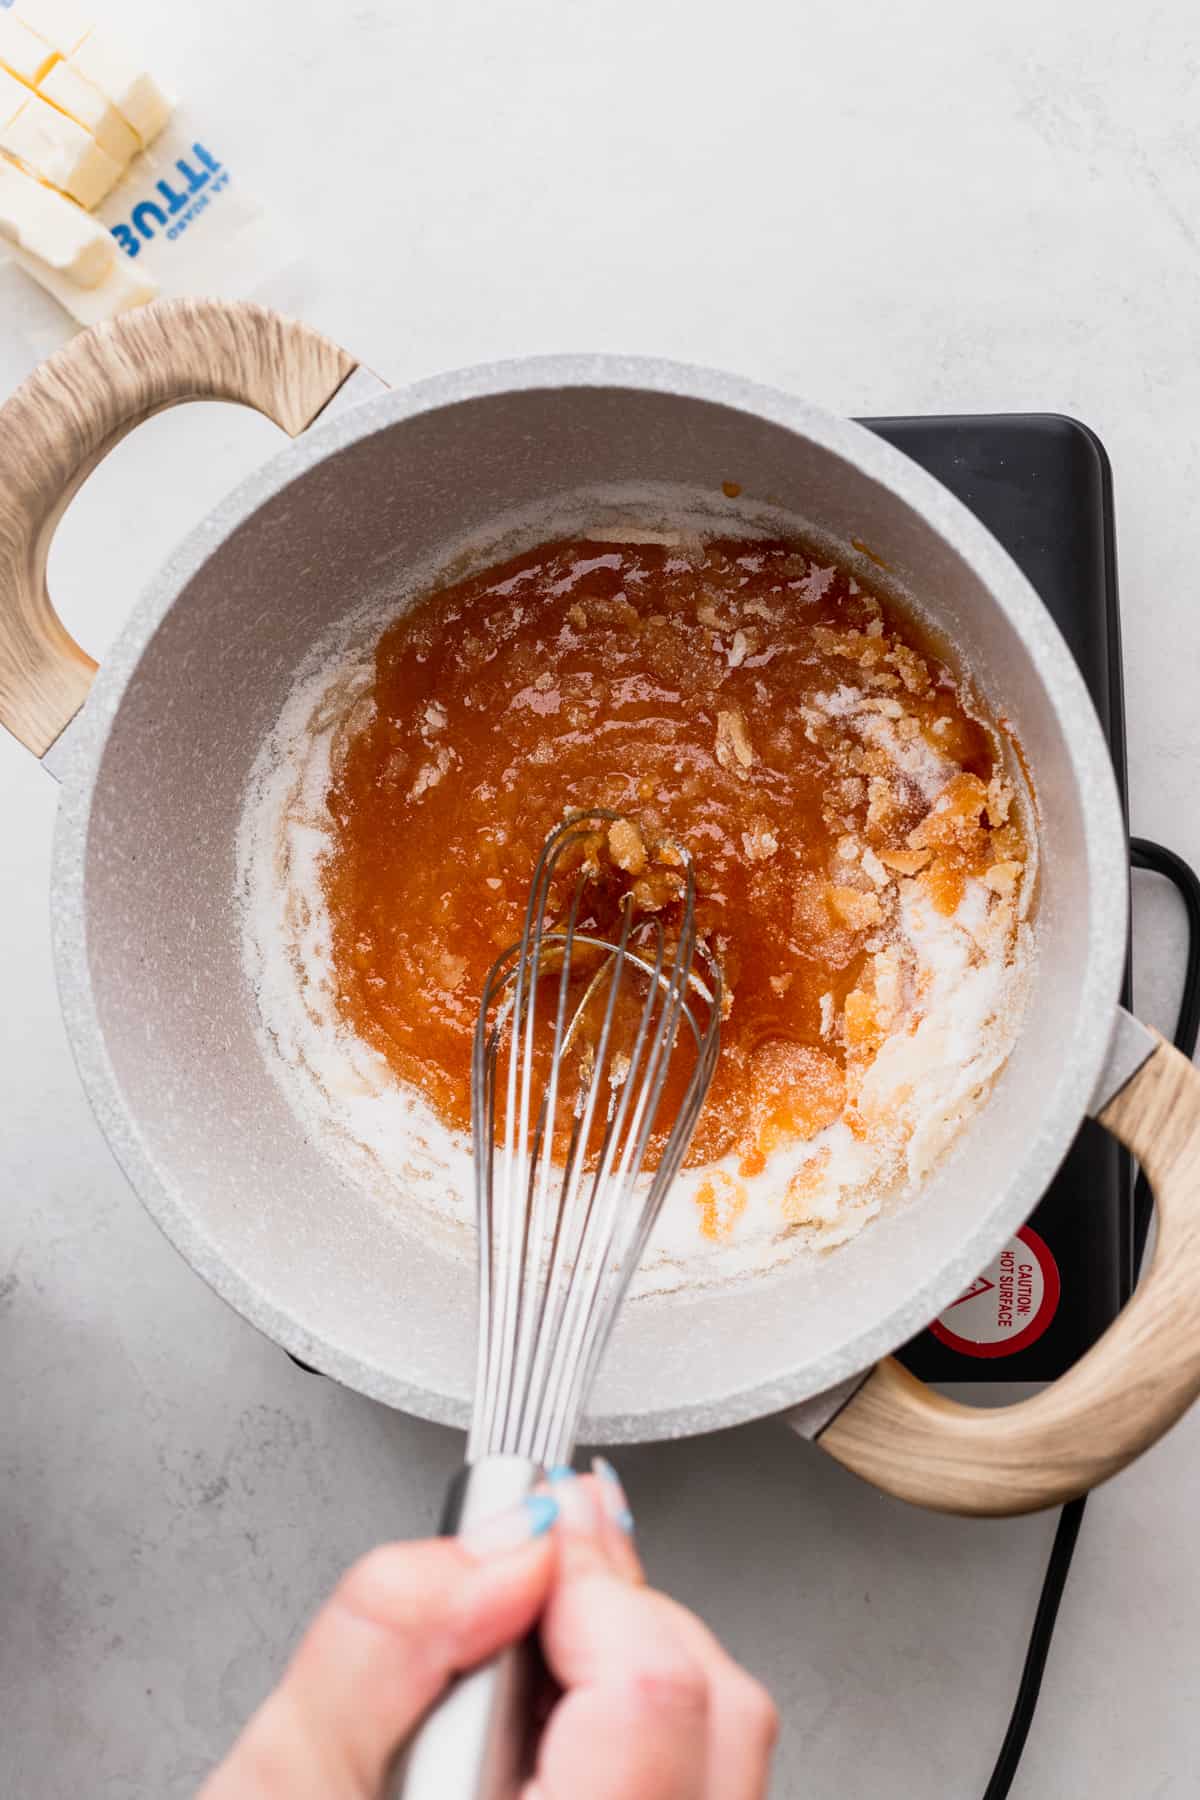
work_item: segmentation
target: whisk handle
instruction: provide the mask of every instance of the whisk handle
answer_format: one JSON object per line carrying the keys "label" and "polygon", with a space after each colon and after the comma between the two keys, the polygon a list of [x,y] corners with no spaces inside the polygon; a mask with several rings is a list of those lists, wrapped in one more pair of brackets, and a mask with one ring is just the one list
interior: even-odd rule
{"label": "whisk handle", "polygon": [[[519,1792],[527,1749],[532,1662],[528,1645],[517,1645],[456,1680],[424,1720],[393,1774],[385,1800],[514,1800]],[[531,1491],[543,1474],[540,1465],[516,1456],[485,1457],[461,1470],[448,1490],[442,1523],[443,1534],[452,1535],[481,1523],[518,1503]]]}

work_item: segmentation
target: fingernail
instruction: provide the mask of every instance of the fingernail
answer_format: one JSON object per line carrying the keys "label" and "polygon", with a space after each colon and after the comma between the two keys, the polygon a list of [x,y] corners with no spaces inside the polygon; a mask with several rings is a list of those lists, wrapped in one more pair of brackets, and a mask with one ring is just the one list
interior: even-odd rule
{"label": "fingernail", "polygon": [[554,1498],[558,1505],[560,1521],[564,1528],[582,1534],[594,1534],[599,1523],[599,1517],[592,1493],[578,1478],[576,1471],[567,1465],[557,1465],[546,1473]]}
{"label": "fingernail", "polygon": [[592,1471],[598,1478],[606,1517],[623,1532],[632,1535],[634,1528],[634,1519],[620,1477],[611,1463],[603,1457],[595,1457],[592,1463]]}
{"label": "fingernail", "polygon": [[547,1494],[534,1494],[529,1496],[517,1505],[461,1533],[458,1541],[470,1554],[481,1559],[505,1553],[523,1546],[544,1535],[556,1522],[560,1509],[556,1500]]}

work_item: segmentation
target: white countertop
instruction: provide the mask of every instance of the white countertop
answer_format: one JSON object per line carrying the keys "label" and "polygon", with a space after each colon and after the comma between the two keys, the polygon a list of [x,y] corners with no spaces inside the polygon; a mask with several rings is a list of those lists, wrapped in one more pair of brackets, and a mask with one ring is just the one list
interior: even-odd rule
{"label": "white countertop", "polygon": [[[212,0],[201,8],[112,0],[110,9],[203,116],[238,181],[291,222],[303,262],[265,286],[395,381],[511,353],[582,348],[658,352],[759,376],[843,412],[1054,410],[1079,415],[1107,442],[1117,480],[1133,827],[1200,860],[1200,622],[1192,538],[1200,489],[1200,156],[1196,131],[1200,21],[1190,0],[1135,7],[1075,0],[808,0],[808,4],[547,0],[396,7]],[[0,733],[0,1689],[7,1791],[46,1800],[188,1796],[278,1669],[303,1620],[343,1566],[376,1539],[429,1530],[460,1442],[303,1373],[215,1299],[160,1237],[112,1163],[76,1081],[57,1011],[45,903],[55,793],[32,759]],[[785,1718],[775,1792],[805,1800],[866,1796],[966,1800],[981,1793],[1006,1723],[1054,1524],[1050,1517],[990,1524],[943,1520],[882,1499],[768,1422],[716,1438],[633,1451],[622,1458],[652,1575],[697,1607],[774,1690]],[[1016,1796],[1148,1800],[1192,1792],[1200,1747],[1200,1562],[1193,1551],[1200,1417],[1194,1417],[1090,1505]],[[179,535],[275,442],[270,426],[223,408],[156,419],[109,460],[64,522],[51,567],[64,617],[100,656],[139,587]],[[1139,1001],[1152,1018],[1168,1019],[1182,936],[1167,900],[1138,888]]]}

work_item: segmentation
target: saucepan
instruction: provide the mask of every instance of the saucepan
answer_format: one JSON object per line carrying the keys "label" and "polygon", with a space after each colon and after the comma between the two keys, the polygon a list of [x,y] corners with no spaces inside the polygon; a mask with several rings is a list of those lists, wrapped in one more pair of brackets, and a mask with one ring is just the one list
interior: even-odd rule
{"label": "saucepan", "polygon": [[[34,374],[0,411],[0,720],[62,781],[51,902],[65,1022],[85,1087],[113,1149],[154,1218],[216,1292],[301,1360],[380,1401],[453,1426],[466,1423],[473,1368],[474,1282],[470,1263],[345,1178],[301,1127],[264,1062],[242,963],[235,893],[235,834],[248,773],[306,652],[389,567],[424,561],[503,515],[596,483],[672,482],[717,493],[731,472],[843,545],[866,541],[913,593],[1010,722],[1028,760],[1040,818],[1039,952],[1024,1026],[1005,1070],[953,1154],[914,1197],[826,1258],[798,1257],[774,1273],[631,1302],[611,1345],[582,1435],[598,1445],[685,1435],[776,1413],[849,1468],[909,1501],[962,1512],[1007,1513],[1059,1502],[1109,1476],[1160,1437],[1200,1391],[1200,1075],[1118,1006],[1127,927],[1127,844],[1108,754],[1083,683],[1039,598],[988,532],[932,478],[867,431],[767,387],[668,363],[605,357],[536,358],[447,375],[394,392],[318,333],[249,305],[164,301],[80,336]],[[1137,1293],[1103,1338],[1058,1382],[1013,1406],[977,1411],[943,1399],[904,1372],[889,1354],[952,1302],[1030,1214],[1087,1114],[1099,1118],[1148,1169],[1159,1208],[1156,1254]],[[89,470],[140,419],[190,398],[245,402],[295,439],[196,528],[151,585],[100,672],[58,621],[45,584],[55,522]]]}

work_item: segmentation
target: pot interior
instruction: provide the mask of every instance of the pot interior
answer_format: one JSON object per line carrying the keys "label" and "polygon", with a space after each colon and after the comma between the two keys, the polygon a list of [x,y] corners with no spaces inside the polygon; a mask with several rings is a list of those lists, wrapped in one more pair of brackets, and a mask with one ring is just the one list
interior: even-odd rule
{"label": "pot interior", "polygon": [[1033,772],[1040,822],[1039,948],[1024,1032],[990,1099],[921,1193],[832,1254],[724,1285],[638,1300],[622,1316],[598,1384],[586,1436],[600,1442],[702,1430],[770,1411],[814,1393],[900,1343],[959,1291],[1029,1211],[1069,1143],[1105,1044],[1124,943],[1120,918],[1097,903],[1104,884],[1118,889],[1120,827],[1099,733],[1061,643],[1004,553],[935,483],[863,432],[792,406],[775,420],[737,401],[615,380],[598,386],[543,378],[456,398],[390,395],[317,431],[234,497],[184,555],[185,581],[166,573],[88,704],[105,711],[82,862],[87,956],[77,1006],[65,982],[75,1044],[104,1124],[147,1204],[197,1268],[245,1314],[314,1365],[382,1399],[448,1422],[464,1422],[473,1378],[475,1298],[471,1264],[400,1208],[384,1209],[310,1142],[265,1067],[243,965],[235,890],[235,837],[250,767],[311,645],[401,567],[430,562],[446,544],[487,533],[491,521],[587,487],[669,481],[721,498],[723,481],[796,514],[853,560],[865,543],[961,655],[990,706],[1010,720]]}

